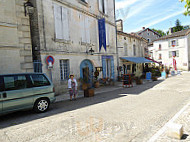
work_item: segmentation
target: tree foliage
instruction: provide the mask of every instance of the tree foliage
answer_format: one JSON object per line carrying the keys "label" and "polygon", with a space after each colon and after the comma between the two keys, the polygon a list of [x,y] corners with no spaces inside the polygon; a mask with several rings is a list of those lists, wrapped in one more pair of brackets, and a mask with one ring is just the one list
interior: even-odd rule
{"label": "tree foliage", "polygon": [[186,10],[184,14],[184,15],[188,16],[186,15],[190,16],[190,0],[182,0],[180,1],[183,2],[185,1],[186,4],[185,5]]}
{"label": "tree foliage", "polygon": [[179,20],[180,19],[177,19],[175,24],[177,25],[174,27],[173,28],[173,32],[177,32],[183,30],[184,28],[181,24]]}
{"label": "tree foliage", "polygon": [[153,28],[152,30],[156,32],[162,36],[165,36],[166,34],[164,31],[155,29]]}

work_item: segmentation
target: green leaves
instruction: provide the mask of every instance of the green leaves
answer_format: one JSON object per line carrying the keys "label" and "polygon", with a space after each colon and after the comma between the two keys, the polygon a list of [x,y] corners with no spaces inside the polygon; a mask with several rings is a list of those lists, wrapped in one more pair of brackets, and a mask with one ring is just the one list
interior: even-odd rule
{"label": "green leaves", "polygon": [[190,16],[190,0],[181,0],[181,2],[185,2],[186,4],[185,5],[186,11],[184,13],[185,16]]}

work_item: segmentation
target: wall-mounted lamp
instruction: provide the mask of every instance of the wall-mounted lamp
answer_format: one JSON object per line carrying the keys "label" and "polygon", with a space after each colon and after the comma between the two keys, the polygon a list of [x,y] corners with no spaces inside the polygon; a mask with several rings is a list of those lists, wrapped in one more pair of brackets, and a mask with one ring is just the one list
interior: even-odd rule
{"label": "wall-mounted lamp", "polygon": [[32,3],[28,1],[25,3],[24,4],[24,9],[25,15],[26,17],[28,13],[29,14],[33,13],[33,9],[34,7]]}
{"label": "wall-mounted lamp", "polygon": [[91,56],[92,54],[93,56],[94,50],[92,48],[89,50]]}

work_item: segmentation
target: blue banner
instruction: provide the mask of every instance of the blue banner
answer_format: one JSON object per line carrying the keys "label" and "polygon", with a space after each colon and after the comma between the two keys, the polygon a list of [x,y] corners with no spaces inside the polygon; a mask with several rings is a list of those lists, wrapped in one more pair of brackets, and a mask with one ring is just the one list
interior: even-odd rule
{"label": "blue banner", "polygon": [[106,52],[106,32],[105,23],[105,19],[103,18],[98,20],[99,34],[99,51],[101,51],[102,46],[103,46]]}

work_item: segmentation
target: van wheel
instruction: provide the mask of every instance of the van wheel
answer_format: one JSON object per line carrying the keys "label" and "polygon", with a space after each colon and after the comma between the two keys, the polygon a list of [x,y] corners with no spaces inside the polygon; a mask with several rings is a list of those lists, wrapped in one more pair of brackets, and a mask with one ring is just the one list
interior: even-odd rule
{"label": "van wheel", "polygon": [[35,102],[34,107],[34,111],[39,112],[46,112],[48,110],[49,106],[49,104],[50,104],[48,99],[42,98],[43,99],[39,99]]}

